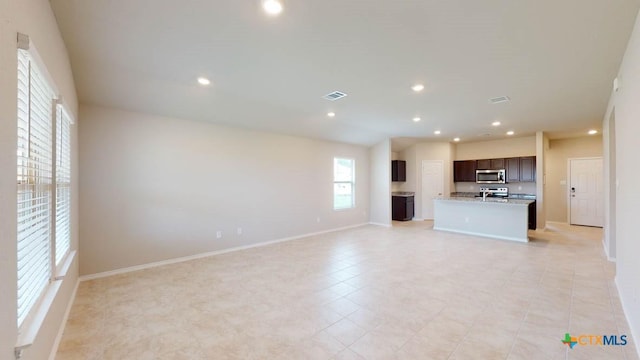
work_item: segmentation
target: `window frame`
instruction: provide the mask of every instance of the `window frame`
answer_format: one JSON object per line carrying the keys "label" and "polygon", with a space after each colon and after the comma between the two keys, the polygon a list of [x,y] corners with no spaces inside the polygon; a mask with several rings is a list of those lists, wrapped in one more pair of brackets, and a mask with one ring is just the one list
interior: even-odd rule
{"label": "window frame", "polygon": [[[54,119],[53,121],[55,133],[55,138],[53,142],[55,159],[53,166],[53,170],[54,178],[52,191],[54,201],[52,205],[54,209],[52,222],[53,226],[53,237],[51,246],[53,250],[54,274],[57,277],[65,260],[71,251],[71,221],[72,215],[71,211],[72,205],[72,155],[71,127],[74,123],[72,118],[64,105],[61,101],[56,101]],[[65,193],[60,193],[62,189]]]}
{"label": "window frame", "polygon": [[[43,187],[46,191],[48,200],[42,231],[43,237],[35,244],[43,247],[46,242],[46,270],[41,273],[33,293],[25,295],[26,290],[20,291],[20,285],[31,287],[29,275],[21,282],[20,268],[16,266],[17,276],[17,287],[16,296],[17,307],[16,320],[18,335],[16,354],[32,344],[45,318],[61,284],[75,257],[75,252],[72,248],[72,218],[74,171],[72,162],[73,142],[73,126],[75,122],[68,109],[60,97],[57,88],[38,53],[27,35],[17,33],[17,62],[17,128],[18,134],[16,147],[17,183],[16,193],[17,219],[18,232],[16,236],[17,250],[23,245],[30,242],[32,224],[22,222],[33,216],[24,204],[21,209],[20,201],[33,202],[34,196],[21,196],[31,191],[28,187],[33,183],[39,169],[33,170],[33,160],[30,148],[36,144],[47,153],[49,162],[43,171],[48,172],[48,179]],[[64,169],[66,174],[64,186],[67,190],[66,209],[58,210],[58,181],[56,172],[59,160],[65,162]],[[67,216],[65,236],[67,245],[61,249],[65,254],[56,256],[57,241],[56,226],[59,219],[57,211],[63,212]],[[46,125],[46,134],[36,134],[33,114],[36,110],[45,115],[39,118],[40,123]],[[35,94],[42,97],[38,103],[33,103],[34,91],[46,90],[44,94]],[[45,268],[43,259],[29,255],[27,259],[39,261],[41,270]],[[67,146],[59,154],[65,158],[57,156],[59,139],[66,139],[59,144]],[[24,268],[27,261],[20,261],[20,255],[16,253],[18,263]],[[34,82],[34,73],[38,78]],[[43,279],[46,273],[46,283]]]}
{"label": "window frame", "polygon": [[[337,157],[337,156],[333,158],[333,211],[340,211],[352,209],[356,208],[356,160],[352,158],[344,157]],[[349,184],[351,188],[351,202],[349,206],[345,206],[339,207],[336,206],[336,195],[338,195],[336,192],[336,186],[341,184]],[[350,181],[336,179],[336,172],[339,160],[348,160],[351,164],[350,168],[351,172]]]}

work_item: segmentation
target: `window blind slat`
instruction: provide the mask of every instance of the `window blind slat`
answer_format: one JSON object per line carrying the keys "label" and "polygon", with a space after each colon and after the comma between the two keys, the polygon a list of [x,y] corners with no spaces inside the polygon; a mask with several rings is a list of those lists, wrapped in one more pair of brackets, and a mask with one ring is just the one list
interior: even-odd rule
{"label": "window blind slat", "polygon": [[17,322],[19,327],[40,298],[51,277],[51,219],[53,144],[52,108],[54,93],[38,68],[30,58],[28,51],[18,49],[18,73],[17,130],[18,134],[17,149],[17,179],[18,183],[17,202],[18,219],[17,224],[17,297],[18,301]]}

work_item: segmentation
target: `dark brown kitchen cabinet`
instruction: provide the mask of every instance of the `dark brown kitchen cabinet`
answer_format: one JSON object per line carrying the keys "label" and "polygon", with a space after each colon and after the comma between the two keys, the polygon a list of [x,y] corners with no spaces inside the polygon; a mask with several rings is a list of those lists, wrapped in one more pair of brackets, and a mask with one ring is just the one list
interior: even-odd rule
{"label": "dark brown kitchen cabinet", "polygon": [[536,203],[535,201],[528,205],[528,229],[532,230],[536,230],[537,226],[537,212]]}
{"label": "dark brown kitchen cabinet", "polygon": [[477,160],[477,169],[492,170],[504,169],[505,167],[505,160],[504,158],[500,158],[498,159],[487,159]]}
{"label": "dark brown kitchen cabinet", "polygon": [[454,182],[476,182],[475,173],[476,169],[493,170],[506,169],[506,183],[523,182],[536,182],[536,156],[529,156],[527,157],[520,157],[474,160],[458,161],[454,161]]}
{"label": "dark brown kitchen cabinet", "polygon": [[454,182],[476,182],[476,160],[467,160],[465,161],[454,161]]}
{"label": "dark brown kitchen cabinet", "polygon": [[392,181],[401,182],[407,181],[406,180],[406,161],[400,160],[392,160]]}
{"label": "dark brown kitchen cabinet", "polygon": [[519,167],[520,165],[520,177],[519,182],[536,182],[536,160],[535,155],[531,157],[521,157]]}
{"label": "dark brown kitchen cabinet", "polygon": [[520,182],[520,157],[515,157],[513,158],[509,158],[505,159],[506,181],[509,182]]}
{"label": "dark brown kitchen cabinet", "polygon": [[405,221],[412,220],[414,213],[414,196],[392,196],[392,220]]}
{"label": "dark brown kitchen cabinet", "polygon": [[499,158],[501,159],[491,159],[490,162],[490,169],[494,170],[498,169],[504,169],[505,167],[505,159],[503,158]]}
{"label": "dark brown kitchen cabinet", "polygon": [[491,169],[491,163],[490,159],[484,159],[482,160],[478,160],[476,161],[477,165],[477,169],[481,169],[483,170],[487,169]]}

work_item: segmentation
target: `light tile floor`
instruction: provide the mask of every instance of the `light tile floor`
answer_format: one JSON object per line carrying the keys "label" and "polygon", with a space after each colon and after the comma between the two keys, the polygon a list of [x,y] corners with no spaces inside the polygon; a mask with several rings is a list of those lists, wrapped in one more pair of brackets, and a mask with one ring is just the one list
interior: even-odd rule
{"label": "light tile floor", "polygon": [[[532,242],[525,244],[433,231],[431,222],[397,222],[392,229],[369,226],[105,278],[81,282],[56,359],[472,359],[638,359],[614,284],[615,266],[604,258],[601,240],[601,229],[552,225],[546,232],[531,232]],[[577,346],[571,350],[560,341],[566,334],[627,334],[629,343],[625,346]]]}

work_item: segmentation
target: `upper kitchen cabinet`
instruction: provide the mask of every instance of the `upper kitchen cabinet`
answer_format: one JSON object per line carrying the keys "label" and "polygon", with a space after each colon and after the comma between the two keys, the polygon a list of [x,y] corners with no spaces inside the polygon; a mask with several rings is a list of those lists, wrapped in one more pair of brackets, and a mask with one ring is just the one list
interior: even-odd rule
{"label": "upper kitchen cabinet", "polygon": [[467,160],[465,161],[454,161],[454,182],[476,182],[476,160]]}
{"label": "upper kitchen cabinet", "polygon": [[488,170],[495,170],[504,169],[505,167],[505,160],[504,158],[501,158],[497,159],[489,159],[477,160],[477,169]]}
{"label": "upper kitchen cabinet", "polygon": [[505,159],[503,158],[499,158],[501,159],[491,159],[490,162],[490,169],[494,170],[505,169]]}
{"label": "upper kitchen cabinet", "polygon": [[391,168],[392,174],[392,181],[397,182],[402,182],[406,181],[406,161],[400,160],[392,160],[392,164]]}
{"label": "upper kitchen cabinet", "polygon": [[509,158],[505,159],[506,181],[509,182],[520,182],[520,157],[515,157],[513,158]]}
{"label": "upper kitchen cabinet", "polygon": [[485,170],[495,170],[506,169],[506,183],[525,182],[536,182],[536,159],[534,155],[528,157],[520,157],[476,160],[454,161],[454,182],[476,182],[476,169]]}
{"label": "upper kitchen cabinet", "polygon": [[520,165],[520,177],[519,182],[536,182],[536,159],[535,155],[530,157],[521,157],[519,167]]}

